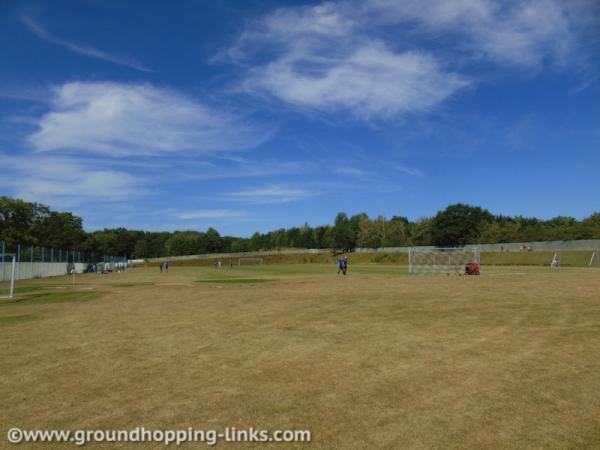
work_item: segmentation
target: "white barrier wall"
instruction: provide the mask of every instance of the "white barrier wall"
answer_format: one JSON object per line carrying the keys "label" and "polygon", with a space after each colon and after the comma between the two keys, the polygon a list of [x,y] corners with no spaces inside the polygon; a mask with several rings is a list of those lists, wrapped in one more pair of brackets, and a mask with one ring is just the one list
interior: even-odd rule
{"label": "white barrier wall", "polygon": [[[17,280],[24,279],[39,278],[68,275],[68,264],[64,262],[60,263],[40,262],[21,262],[16,264],[15,273],[15,279]],[[10,279],[12,262],[6,260],[4,263],[0,262],[0,281],[5,281]],[[85,263],[74,263],[76,273],[82,273],[87,264]]]}

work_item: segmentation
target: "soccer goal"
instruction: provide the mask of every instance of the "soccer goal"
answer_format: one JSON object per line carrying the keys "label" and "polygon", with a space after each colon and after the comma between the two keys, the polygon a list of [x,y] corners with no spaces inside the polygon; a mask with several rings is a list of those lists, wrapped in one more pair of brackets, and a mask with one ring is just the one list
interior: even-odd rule
{"label": "soccer goal", "polygon": [[473,263],[480,264],[480,254],[479,249],[475,248],[463,249],[465,248],[439,248],[426,250],[424,249],[411,248],[409,251],[409,273],[413,275],[418,275],[453,274],[460,275],[465,274],[465,267]]}
{"label": "soccer goal", "polygon": [[8,295],[2,295],[0,290],[0,298],[7,298],[11,299],[14,295],[14,291],[16,266],[16,254],[0,253],[0,269],[2,272],[1,276],[2,281],[8,280]]}
{"label": "soccer goal", "polygon": [[239,258],[238,261],[238,266],[247,265],[263,265],[263,258],[259,258],[255,257],[254,258],[248,257],[244,258]]}

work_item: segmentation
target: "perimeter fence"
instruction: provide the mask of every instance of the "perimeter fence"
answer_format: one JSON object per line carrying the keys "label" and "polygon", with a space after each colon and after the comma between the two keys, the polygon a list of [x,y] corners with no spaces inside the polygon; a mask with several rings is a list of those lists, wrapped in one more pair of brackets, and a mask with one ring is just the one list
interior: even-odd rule
{"label": "perimeter fence", "polygon": [[15,280],[23,279],[40,278],[65,275],[75,273],[113,271],[127,265],[127,259],[123,256],[109,256],[95,257],[84,252],[67,249],[58,249],[45,247],[16,244],[11,244],[0,240],[0,282],[10,280],[13,256],[15,260]]}

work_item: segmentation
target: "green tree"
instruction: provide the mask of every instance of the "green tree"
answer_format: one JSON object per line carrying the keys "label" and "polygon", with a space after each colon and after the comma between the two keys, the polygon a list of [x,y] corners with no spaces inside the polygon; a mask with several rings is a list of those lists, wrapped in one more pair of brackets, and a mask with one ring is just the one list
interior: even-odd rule
{"label": "green tree", "polygon": [[486,225],[492,222],[493,218],[492,214],[488,211],[481,208],[459,203],[449,206],[444,210],[439,212],[433,219],[431,231],[433,244],[440,247],[454,247],[477,242]]}
{"label": "green tree", "polygon": [[332,232],[332,243],[334,248],[341,249],[349,249],[355,247],[355,236],[348,217],[343,211],[337,214]]}

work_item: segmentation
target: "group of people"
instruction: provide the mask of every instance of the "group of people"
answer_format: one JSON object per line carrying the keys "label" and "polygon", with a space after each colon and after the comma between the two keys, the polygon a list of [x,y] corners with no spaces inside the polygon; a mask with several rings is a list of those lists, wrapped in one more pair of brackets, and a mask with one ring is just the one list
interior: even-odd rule
{"label": "group of people", "polygon": [[167,261],[160,263],[160,271],[162,274],[163,270],[168,273],[169,266],[169,262]]}

